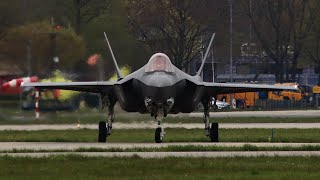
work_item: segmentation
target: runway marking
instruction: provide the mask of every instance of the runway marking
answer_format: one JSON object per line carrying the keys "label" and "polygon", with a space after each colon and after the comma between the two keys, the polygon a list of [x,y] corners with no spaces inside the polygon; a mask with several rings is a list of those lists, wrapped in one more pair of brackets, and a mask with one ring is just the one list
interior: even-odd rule
{"label": "runway marking", "polygon": [[54,156],[61,155],[77,155],[85,157],[130,157],[137,156],[143,158],[155,158],[176,157],[191,157],[196,158],[205,157],[209,158],[220,157],[248,157],[269,156],[267,157],[281,156],[285,157],[292,156],[320,156],[320,151],[267,151],[245,152],[234,151],[232,152],[59,152],[37,153],[0,153],[0,156],[21,157],[30,157],[37,158]]}
{"label": "runway marking", "polygon": [[[320,128],[320,123],[219,123],[219,128],[224,129],[250,129],[255,128],[270,129],[274,128],[279,129],[279,128],[284,129],[298,128],[299,129],[312,129],[316,128],[316,129]],[[7,130],[27,131],[48,130],[65,130],[74,129],[72,130],[81,129],[98,129],[98,124],[80,124],[78,127],[78,124],[54,124],[46,125],[42,124],[40,125],[0,125],[0,131]],[[156,123],[113,123],[113,129],[154,129],[157,127]],[[174,128],[197,129],[204,129],[204,123],[163,123],[163,128]]]}
{"label": "runway marking", "polygon": [[84,149],[96,148],[103,149],[112,149],[117,148],[122,149],[145,148],[160,148],[176,146],[190,146],[213,147],[241,147],[245,145],[249,145],[259,147],[292,147],[315,146],[320,146],[320,143],[250,143],[246,142],[236,143],[223,142],[217,143],[205,143],[201,142],[181,143],[163,143],[159,144],[155,143],[77,143],[55,142],[0,142],[0,151],[23,150],[33,150],[37,151],[44,150],[76,150],[81,148]]}

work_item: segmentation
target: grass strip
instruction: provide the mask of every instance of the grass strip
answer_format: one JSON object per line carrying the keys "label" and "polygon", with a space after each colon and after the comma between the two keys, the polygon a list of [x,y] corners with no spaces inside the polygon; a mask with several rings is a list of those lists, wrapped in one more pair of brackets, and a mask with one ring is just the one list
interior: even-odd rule
{"label": "grass strip", "polygon": [[260,147],[253,145],[248,144],[238,147],[232,146],[228,147],[224,146],[196,146],[192,145],[182,146],[174,146],[155,148],[136,148],[138,147],[130,148],[80,148],[72,150],[64,149],[49,150],[43,149],[38,150],[32,149],[18,149],[6,150],[0,151],[0,153],[26,153],[49,152],[211,152],[234,151],[320,151],[320,146],[305,145],[298,147],[287,146],[281,147]]}
{"label": "grass strip", "polygon": [[[51,130],[29,131],[0,131],[0,142],[97,142],[97,130],[81,129],[76,130]],[[220,142],[269,142],[272,133],[271,129],[220,129]],[[274,129],[274,142],[293,143],[320,143],[320,129]],[[130,130],[114,130],[112,135],[107,138],[107,142],[133,142],[137,143],[148,142],[154,142],[154,129],[132,129]],[[164,142],[207,142],[210,140],[204,136],[204,131],[197,129],[167,128]]]}
{"label": "grass strip", "polygon": [[106,158],[74,156],[51,156],[46,158],[12,157],[0,157],[0,173],[2,179],[95,179],[187,179],[258,179],[319,179],[320,175],[319,171],[320,167],[320,157],[249,157],[211,158],[180,158],[146,159],[137,157],[121,158]]}
{"label": "grass strip", "polygon": [[[97,123],[102,120],[106,120],[107,116],[105,112],[99,111],[90,111],[68,112],[45,112],[41,113],[41,118],[40,122],[35,122],[35,116],[33,111],[10,110],[6,109],[0,109],[0,125],[19,124],[68,124],[79,123],[84,124],[93,123]],[[282,118],[260,117],[239,117],[217,118],[216,119],[213,114],[211,120],[220,123],[320,123],[320,118],[316,117],[296,118],[292,117],[288,118]],[[138,122],[155,122],[153,118],[149,114],[129,113],[122,113],[116,113],[116,117],[115,122],[131,123]],[[202,123],[204,120],[200,117],[167,117],[163,119],[163,122],[168,123]]]}

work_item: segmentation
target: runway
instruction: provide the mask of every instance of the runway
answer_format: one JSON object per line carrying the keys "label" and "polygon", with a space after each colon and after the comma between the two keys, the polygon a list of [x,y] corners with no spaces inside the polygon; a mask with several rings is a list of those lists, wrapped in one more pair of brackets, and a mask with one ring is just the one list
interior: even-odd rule
{"label": "runway", "polygon": [[[254,128],[269,129],[273,128],[278,129],[288,129],[292,128],[305,129],[312,129],[316,128],[316,129],[320,128],[320,123],[219,123],[219,128],[224,129],[250,129]],[[92,129],[98,129],[98,124],[80,124],[80,127],[76,124],[53,124],[47,125],[41,124],[39,125],[0,125],[0,131],[8,130],[27,131],[50,130],[63,130]],[[155,129],[158,124],[150,122],[151,123],[113,123],[113,129]],[[163,123],[163,128],[175,128],[196,129],[204,129],[204,123]]]}
{"label": "runway", "polygon": [[160,148],[178,146],[191,146],[214,147],[241,147],[245,145],[249,145],[259,147],[293,147],[316,146],[320,146],[320,143],[250,143],[246,142],[236,143],[223,142],[217,143],[205,143],[201,142],[183,143],[159,143],[161,144],[153,143],[95,143],[77,143],[55,142],[0,142],[0,151],[23,150],[33,150],[38,151],[45,150],[49,151],[60,150],[65,150],[72,151],[72,150],[96,148],[97,149],[114,149],[116,148],[121,149],[144,148]]}
{"label": "runway", "polygon": [[[147,148],[161,148],[177,146],[198,146],[209,147],[213,146],[220,147],[241,147],[247,145],[258,147],[291,147],[320,146],[320,143],[249,143],[245,142],[241,143],[165,143],[158,144],[154,143],[76,143],[54,142],[0,142],[0,152],[0,156],[45,157],[57,155],[77,155],[87,157],[125,157],[138,156],[142,158],[186,157],[245,157],[268,156],[320,156],[320,151],[238,151],[224,151],[218,152],[214,151],[208,152],[70,152],[71,151],[91,149],[99,149],[103,150],[118,149]],[[281,118],[290,117],[320,117],[320,111],[270,111],[250,112],[226,112],[212,113],[211,117],[215,118],[224,117],[277,117]],[[280,128],[292,128],[307,129],[320,128],[320,123],[219,123],[219,128],[224,129],[265,128],[263,129]],[[80,127],[76,124],[53,124],[47,125],[43,124],[37,125],[0,125],[0,131],[9,130],[27,131],[48,130],[66,130],[89,129],[97,130],[98,124],[80,124]],[[153,129],[157,127],[156,123],[152,122],[148,123],[113,123],[113,129]],[[163,123],[164,128],[204,129],[203,123]],[[186,117],[202,117],[203,113],[192,113],[188,114],[169,115],[171,116]],[[15,151],[13,150],[40,151],[53,151],[51,152],[14,153],[3,153],[6,151]],[[59,152],[64,150],[69,152]]]}

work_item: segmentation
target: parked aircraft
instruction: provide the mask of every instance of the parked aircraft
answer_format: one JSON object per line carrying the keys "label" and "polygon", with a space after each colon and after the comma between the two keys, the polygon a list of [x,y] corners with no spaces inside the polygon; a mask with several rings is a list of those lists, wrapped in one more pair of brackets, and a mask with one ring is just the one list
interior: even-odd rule
{"label": "parked aircraft", "polygon": [[101,94],[102,101],[108,108],[108,116],[107,123],[104,121],[99,122],[98,142],[106,142],[107,137],[111,135],[112,131],[112,124],[114,121],[114,105],[118,102],[123,110],[130,112],[150,113],[156,120],[158,125],[155,132],[155,142],[161,143],[165,134],[164,129],[161,125],[161,120],[169,114],[184,113],[189,113],[195,110],[200,101],[204,108],[204,123],[205,135],[209,137],[212,142],[219,142],[218,123],[209,124],[209,109],[211,102],[211,98],[221,94],[254,91],[252,92],[271,90],[294,90],[298,87],[290,86],[260,85],[256,84],[222,83],[217,83],[203,82],[200,75],[203,69],[204,63],[215,35],[214,33],[212,37],[200,68],[194,77],[182,71],[173,65],[167,55],[163,53],[156,53],[150,58],[147,64],[134,72],[124,77],[121,73],[118,66],[106,34],[104,34],[115,65],[118,77],[118,82],[103,81],[89,82],[72,82],[24,83],[23,86],[34,87],[41,89],[60,89],[81,91]]}

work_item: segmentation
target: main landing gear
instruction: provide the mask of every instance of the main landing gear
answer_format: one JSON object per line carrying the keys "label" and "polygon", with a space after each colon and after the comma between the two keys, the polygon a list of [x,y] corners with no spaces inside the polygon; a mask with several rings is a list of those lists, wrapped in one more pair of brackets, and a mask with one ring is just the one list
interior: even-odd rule
{"label": "main landing gear", "polygon": [[212,123],[210,128],[209,117],[209,101],[204,101],[202,102],[204,109],[204,118],[203,118],[205,126],[205,135],[210,138],[210,141],[213,142],[219,142],[219,127],[218,123]]}
{"label": "main landing gear", "polygon": [[219,142],[219,127],[218,123],[213,123],[212,122],[211,127],[209,131],[209,135],[211,142]]}
{"label": "main landing gear", "polygon": [[111,98],[112,97],[105,97],[103,100],[103,106],[108,106],[108,118],[107,125],[105,121],[101,121],[99,122],[98,131],[98,142],[106,142],[108,135],[109,137],[112,133],[112,124],[114,120],[115,117],[114,112],[114,106],[116,102],[116,100]]}
{"label": "main landing gear", "polygon": [[210,141],[213,142],[219,142],[219,124],[217,123],[212,123],[210,127],[210,125],[208,119],[208,118],[205,114],[204,118],[205,128],[205,135],[210,138]]}
{"label": "main landing gear", "polygon": [[108,133],[106,126],[106,122],[104,121],[100,121],[99,124],[98,131],[99,129],[98,136],[98,142],[106,142],[107,136],[107,131]]}

